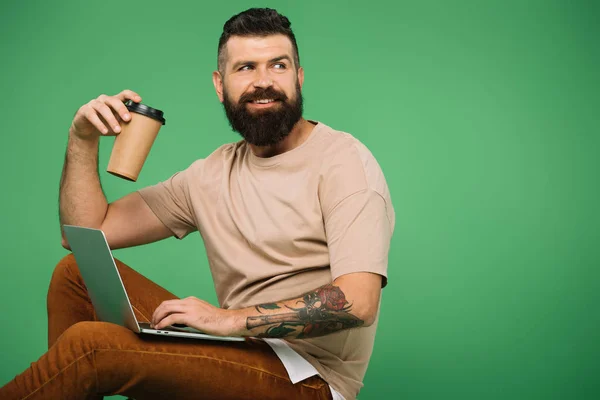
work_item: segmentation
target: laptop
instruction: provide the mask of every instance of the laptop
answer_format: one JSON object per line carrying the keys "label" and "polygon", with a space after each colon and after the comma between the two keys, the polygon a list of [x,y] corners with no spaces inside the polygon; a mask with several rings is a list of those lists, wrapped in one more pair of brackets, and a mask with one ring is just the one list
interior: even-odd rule
{"label": "laptop", "polygon": [[159,330],[151,328],[149,323],[138,322],[136,318],[104,233],[101,230],[69,225],[63,225],[64,231],[75,258],[99,320],[120,325],[140,334],[150,334],[223,341],[244,341],[244,337],[230,337],[209,335],[190,327],[178,324],[163,328]]}

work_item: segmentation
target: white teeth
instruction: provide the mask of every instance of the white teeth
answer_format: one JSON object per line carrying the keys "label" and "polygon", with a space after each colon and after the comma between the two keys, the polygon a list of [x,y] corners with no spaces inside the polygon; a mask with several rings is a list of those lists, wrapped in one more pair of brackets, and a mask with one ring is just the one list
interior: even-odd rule
{"label": "white teeth", "polygon": [[254,101],[254,103],[265,104],[275,101],[271,99],[265,99],[263,100],[258,100]]}

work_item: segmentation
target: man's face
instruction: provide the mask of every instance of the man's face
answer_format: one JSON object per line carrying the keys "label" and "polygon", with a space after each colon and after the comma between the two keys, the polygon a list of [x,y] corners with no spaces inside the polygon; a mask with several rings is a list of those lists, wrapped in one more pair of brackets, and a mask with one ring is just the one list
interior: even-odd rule
{"label": "man's face", "polygon": [[273,145],[284,139],[302,116],[302,101],[301,88],[303,81],[303,68],[296,69],[291,41],[285,35],[272,35],[264,37],[231,37],[226,46],[226,61],[222,73],[214,72],[213,79],[217,92],[225,110],[228,119],[233,129],[241,134],[247,142],[259,146]]}

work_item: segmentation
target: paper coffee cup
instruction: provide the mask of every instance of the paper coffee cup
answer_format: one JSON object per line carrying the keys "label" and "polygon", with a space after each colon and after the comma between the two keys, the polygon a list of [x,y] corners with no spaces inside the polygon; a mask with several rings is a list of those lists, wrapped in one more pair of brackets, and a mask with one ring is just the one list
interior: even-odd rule
{"label": "paper coffee cup", "polygon": [[160,129],[166,123],[162,111],[150,107],[146,105],[128,100],[125,104],[130,112],[131,118],[129,122],[121,122],[121,132],[115,136],[115,139],[107,169],[107,172],[119,177],[132,181],[136,181]]}

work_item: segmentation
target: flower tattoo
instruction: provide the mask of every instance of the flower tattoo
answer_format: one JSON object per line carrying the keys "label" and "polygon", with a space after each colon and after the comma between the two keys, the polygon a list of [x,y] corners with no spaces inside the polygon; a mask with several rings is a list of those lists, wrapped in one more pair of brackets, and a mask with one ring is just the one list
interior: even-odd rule
{"label": "flower tattoo", "polygon": [[[248,330],[263,326],[270,325],[264,332],[260,333],[257,337],[279,337],[290,336],[293,332],[297,332],[296,338],[321,336],[341,330],[361,326],[365,322],[350,313],[351,305],[346,299],[345,295],[339,287],[328,284],[304,295],[298,302],[303,306],[297,308],[286,306],[291,312],[248,317],[246,323]],[[281,308],[274,303],[256,306],[257,310],[262,313],[261,309],[270,310]]]}

